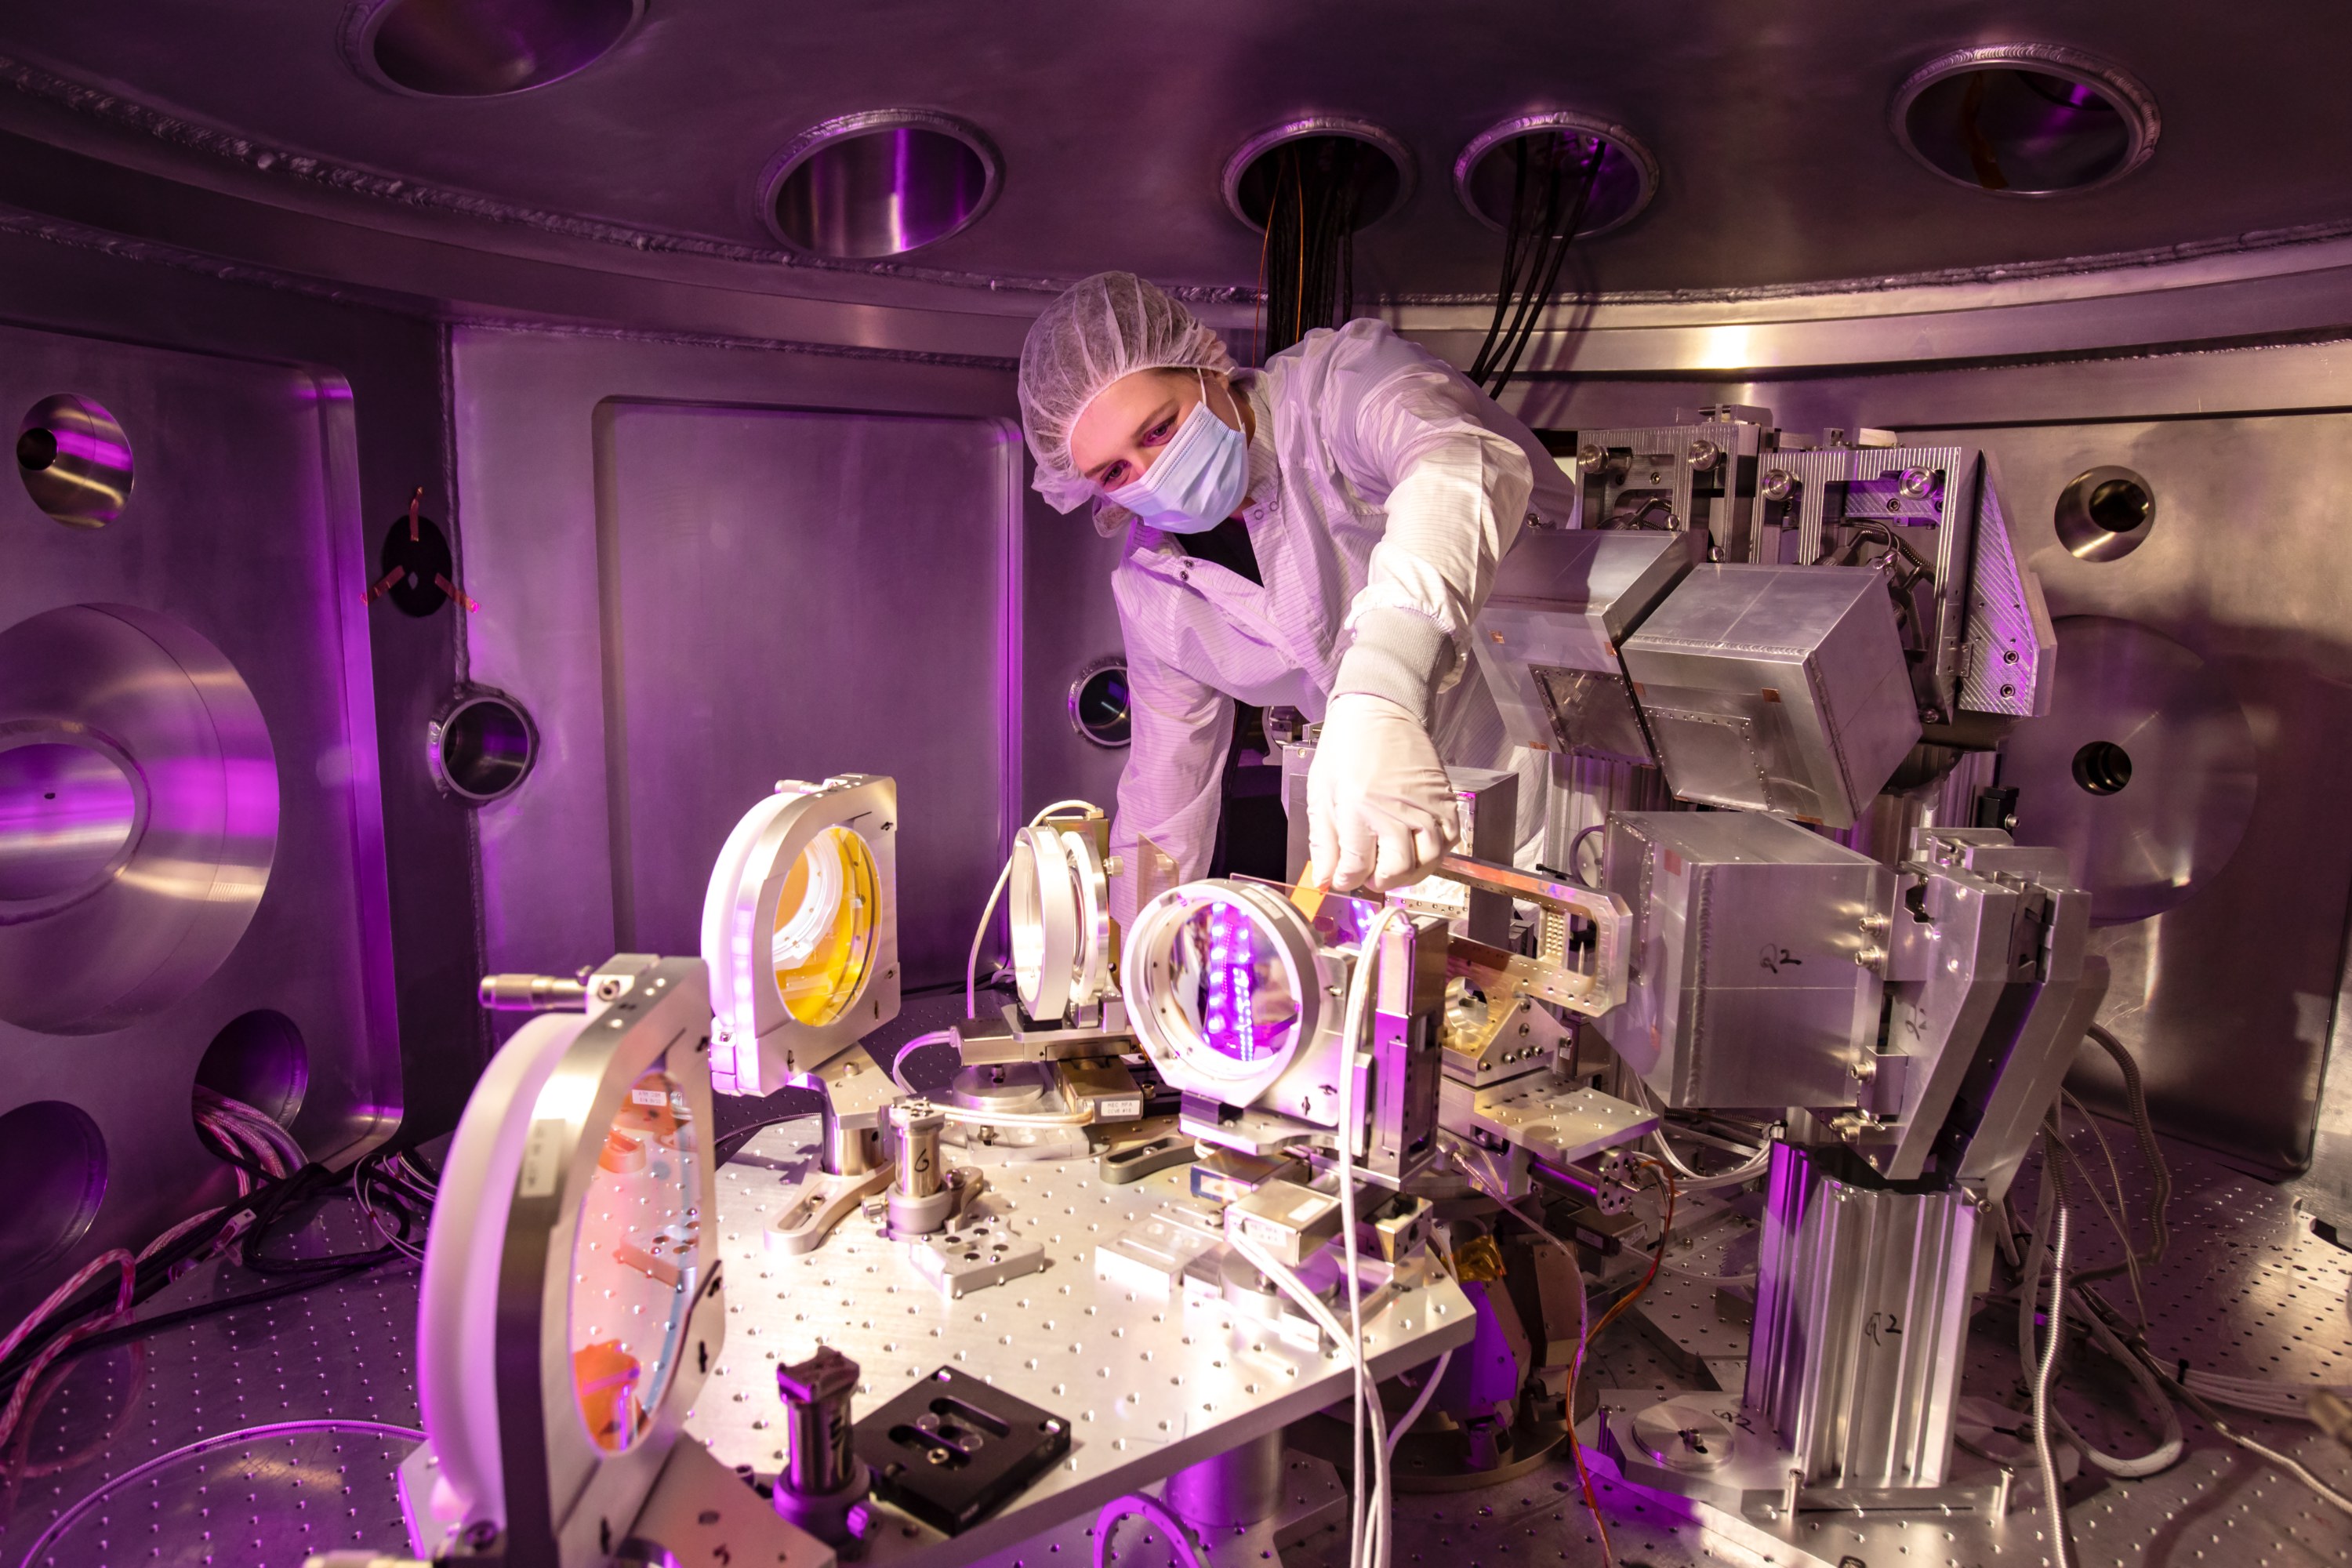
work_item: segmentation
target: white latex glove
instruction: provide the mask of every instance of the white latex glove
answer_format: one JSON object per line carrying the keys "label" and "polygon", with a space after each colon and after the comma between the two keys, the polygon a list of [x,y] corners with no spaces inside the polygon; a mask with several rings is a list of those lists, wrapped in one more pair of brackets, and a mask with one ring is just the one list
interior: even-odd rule
{"label": "white latex glove", "polygon": [[1379,892],[1422,879],[1455,841],[1460,816],[1455,795],[1433,746],[1416,716],[1395,701],[1365,693],[1346,693],[1332,698],[1307,778],[1313,873],[1335,890],[1347,891],[1366,884]]}

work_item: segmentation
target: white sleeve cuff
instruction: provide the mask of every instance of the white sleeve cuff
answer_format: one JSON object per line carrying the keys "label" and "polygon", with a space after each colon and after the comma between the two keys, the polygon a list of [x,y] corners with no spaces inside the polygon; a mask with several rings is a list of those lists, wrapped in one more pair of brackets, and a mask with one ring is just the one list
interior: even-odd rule
{"label": "white sleeve cuff", "polygon": [[1451,642],[1443,627],[1433,619],[1412,611],[1374,605],[1360,610],[1353,619],[1353,639],[1339,666],[1331,695],[1370,694],[1393,701],[1428,726],[1440,680],[1451,666]]}

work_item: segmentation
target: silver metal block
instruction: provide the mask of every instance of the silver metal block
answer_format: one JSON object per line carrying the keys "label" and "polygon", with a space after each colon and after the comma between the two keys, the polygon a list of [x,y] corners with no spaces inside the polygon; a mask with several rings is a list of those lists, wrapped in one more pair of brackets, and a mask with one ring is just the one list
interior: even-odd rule
{"label": "silver metal block", "polygon": [[1473,645],[1512,742],[1536,749],[1591,753],[1640,762],[1652,761],[1651,747],[1618,656],[1620,645],[1706,552],[1704,532],[1554,531],[1529,530],[1502,560],[1492,593],[1475,625]]}
{"label": "silver metal block", "polygon": [[1775,1148],[1759,1263],[1758,1301],[1743,1403],[1763,1415],[1792,1450],[1804,1484],[1862,1489],[1941,1486],[1947,1478],[1961,1373],[1977,1215],[1971,1199],[1960,1192],[1907,1193],[1838,1179],[1839,1155],[1783,1145]]}
{"label": "silver metal block", "polygon": [[1622,653],[1662,765],[1678,799],[1724,807],[1777,812],[1833,827],[1850,827],[1921,736],[1920,718],[1885,575],[1870,568],[1733,564],[1696,568],[1625,642]]}
{"label": "silver metal block", "polygon": [[1633,909],[1633,979],[1625,1004],[1599,1021],[1604,1037],[1668,1107],[1843,1106],[1854,1101],[1853,1069],[1876,1039],[1883,987],[1880,940],[1893,900],[1894,873],[1886,867],[1778,817],[1730,813],[1622,813],[1610,820],[1607,884]]}
{"label": "silver metal block", "polygon": [[946,1297],[955,1298],[1043,1269],[1046,1262],[1044,1246],[1002,1217],[969,1210],[955,1220],[955,1228],[941,1236],[929,1237],[909,1249],[909,1258],[917,1272],[939,1287]]}
{"label": "silver metal block", "polygon": [[1659,1125],[1656,1115],[1595,1090],[1557,1083],[1546,1076],[1530,1076],[1482,1090],[1449,1079],[1442,1086],[1440,1121],[1444,1130],[1459,1137],[1498,1139],[1552,1164],[1568,1164],[1647,1135]]}

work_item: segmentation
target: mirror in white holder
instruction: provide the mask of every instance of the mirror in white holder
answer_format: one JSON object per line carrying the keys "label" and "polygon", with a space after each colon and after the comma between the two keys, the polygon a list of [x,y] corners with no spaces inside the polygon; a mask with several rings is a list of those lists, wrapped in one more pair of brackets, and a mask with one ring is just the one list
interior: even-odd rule
{"label": "mirror in white holder", "polygon": [[427,1442],[401,1471],[414,1544],[428,1553],[459,1532],[501,1540],[505,1561],[572,1564],[609,1561],[599,1525],[635,1519],[683,1442],[682,1415],[719,1352],[725,1318],[714,1244],[705,1232],[715,1193],[705,1142],[712,1113],[706,1062],[707,977],[699,962],[620,955],[590,976],[586,1014],[534,1017],[499,1052],[471,1097],[449,1153],[422,1270],[417,1377]]}
{"label": "mirror in white holder", "polygon": [[712,1081],[720,1093],[762,1095],[814,1072],[898,1013],[900,1001],[895,893],[896,784],[888,778],[852,773],[814,784],[787,780],[740,820],[720,852],[706,894],[701,940],[713,1016]]}

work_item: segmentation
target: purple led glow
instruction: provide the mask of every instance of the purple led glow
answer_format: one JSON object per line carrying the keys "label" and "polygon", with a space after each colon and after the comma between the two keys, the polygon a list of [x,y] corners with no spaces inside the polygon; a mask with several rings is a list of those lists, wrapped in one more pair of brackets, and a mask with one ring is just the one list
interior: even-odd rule
{"label": "purple led glow", "polygon": [[1212,906],[1208,919],[1209,947],[1205,978],[1204,1038],[1210,1047],[1224,1056],[1244,1062],[1258,1060],[1262,1054],[1255,1011],[1255,989],[1254,931],[1250,920],[1235,908],[1221,903]]}

